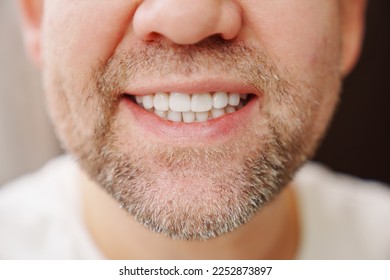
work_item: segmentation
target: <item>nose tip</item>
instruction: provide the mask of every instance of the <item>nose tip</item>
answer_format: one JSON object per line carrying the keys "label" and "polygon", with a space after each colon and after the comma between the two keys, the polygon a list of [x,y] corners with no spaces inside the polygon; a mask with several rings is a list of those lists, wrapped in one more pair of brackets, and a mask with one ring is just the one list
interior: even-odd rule
{"label": "nose tip", "polygon": [[133,23],[134,32],[141,40],[153,40],[158,37],[162,37],[176,44],[188,45],[189,44],[195,44],[211,36],[218,35],[227,40],[234,39],[240,33],[242,22],[240,6],[234,0],[145,0],[139,6],[134,14]]}

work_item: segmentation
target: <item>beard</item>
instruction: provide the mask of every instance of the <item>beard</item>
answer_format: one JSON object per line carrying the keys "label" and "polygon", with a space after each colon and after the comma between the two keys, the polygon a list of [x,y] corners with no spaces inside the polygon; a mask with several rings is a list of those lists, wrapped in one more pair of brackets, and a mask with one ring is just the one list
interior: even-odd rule
{"label": "beard", "polygon": [[[340,86],[335,76],[331,82],[327,79],[310,83],[297,79],[286,70],[278,70],[275,59],[244,44],[228,42],[212,38],[193,46],[174,46],[158,42],[153,42],[115,54],[109,61],[96,66],[90,80],[76,99],[73,83],[69,76],[58,70],[52,69],[54,79],[50,79],[57,93],[48,97],[51,111],[59,136],[66,148],[77,160],[84,171],[116,200],[122,208],[133,216],[137,221],[153,231],[175,239],[208,239],[229,232],[246,223],[265,205],[272,200],[291,179],[295,171],[313,153],[326,126],[320,126],[315,122],[323,98],[315,86],[327,83]],[[143,139],[131,125],[118,118],[119,104],[128,83],[135,85],[146,76],[152,79],[160,79],[177,73],[187,78],[204,72],[224,75],[251,85],[262,93],[259,104],[262,114],[226,142],[200,146],[196,145],[178,146],[164,144],[155,139]],[[333,108],[337,98],[327,101]],[[122,132],[125,127],[128,131],[125,138]],[[324,119],[331,118],[328,112]]]}

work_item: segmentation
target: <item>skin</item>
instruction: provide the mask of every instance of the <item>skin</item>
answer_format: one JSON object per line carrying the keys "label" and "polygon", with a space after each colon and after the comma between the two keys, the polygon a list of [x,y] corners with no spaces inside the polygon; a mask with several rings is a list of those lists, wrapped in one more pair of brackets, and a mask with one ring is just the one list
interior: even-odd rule
{"label": "skin", "polygon": [[[80,175],[86,224],[98,245],[107,258],[137,259],[180,258],[193,259],[212,258],[251,259],[266,258],[281,259],[294,258],[299,244],[299,222],[293,188],[289,183],[294,173],[314,152],[327,127],[337,103],[342,79],[352,68],[359,53],[363,30],[365,0],[290,1],[224,0],[207,1],[159,0],[132,1],[128,0],[100,1],[20,0],[27,49],[33,59],[42,69],[50,114],[65,148],[80,161]],[[253,105],[243,118],[245,122],[236,131],[209,138],[204,125],[189,137],[184,137],[179,141],[167,133],[160,138],[137,119],[137,114],[129,113],[121,94],[140,92],[152,84],[154,89],[167,90],[178,85],[211,87],[209,91],[217,90],[215,81],[223,78],[228,83],[248,84],[256,95]],[[164,233],[158,235],[139,225],[140,222],[153,231]],[[119,209],[118,203],[131,214]]]}

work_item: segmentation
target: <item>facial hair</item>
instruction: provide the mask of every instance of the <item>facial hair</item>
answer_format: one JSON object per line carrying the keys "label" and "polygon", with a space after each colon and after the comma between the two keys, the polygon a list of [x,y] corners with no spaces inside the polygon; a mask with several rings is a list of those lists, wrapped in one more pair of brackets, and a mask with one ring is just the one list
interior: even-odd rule
{"label": "facial hair", "polygon": [[[86,85],[80,101],[80,108],[95,108],[96,113],[93,118],[93,130],[78,130],[74,120],[62,117],[63,125],[68,128],[59,133],[67,148],[76,158],[83,169],[118,202],[120,206],[142,224],[153,231],[175,239],[208,239],[231,231],[250,220],[264,205],[273,199],[290,180],[297,169],[313,152],[322,133],[313,131],[312,119],[316,119],[315,115],[321,102],[321,97],[316,87],[292,76],[287,69],[281,70],[277,68],[276,60],[262,52],[242,43],[234,43],[211,38],[194,46],[175,46],[160,42],[153,42],[117,53],[107,62],[103,62],[94,70],[90,83]],[[117,120],[119,105],[127,84],[136,84],[146,76],[152,79],[162,79],[167,76],[178,74],[190,78],[194,75],[209,72],[218,73],[250,85],[262,93],[260,103],[262,116],[253,120],[233,140],[201,147],[165,145],[154,139],[142,139],[134,129],[124,140],[120,132],[125,124]],[[71,115],[74,106],[66,99],[67,93],[63,91],[62,95]],[[64,85],[57,88],[65,89],[66,77],[58,81]]]}

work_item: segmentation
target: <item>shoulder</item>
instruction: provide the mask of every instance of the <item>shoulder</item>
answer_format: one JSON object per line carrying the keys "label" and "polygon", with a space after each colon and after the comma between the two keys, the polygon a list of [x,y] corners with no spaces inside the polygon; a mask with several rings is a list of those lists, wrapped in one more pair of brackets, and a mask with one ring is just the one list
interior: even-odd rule
{"label": "shoulder", "polygon": [[[69,185],[76,175],[76,166],[69,156],[61,156],[50,161],[39,170],[33,173],[27,174],[5,185],[0,187],[0,210],[9,209],[17,210],[15,214],[20,212],[18,210],[27,206],[39,206],[38,208],[47,207],[53,199],[53,194],[62,186]],[[0,212],[3,216],[4,211]]]}
{"label": "shoulder", "polygon": [[[4,210],[4,208],[16,210],[26,206],[41,206],[48,205],[53,198],[51,194],[55,193],[60,187],[69,184],[76,174],[76,164],[67,156],[62,156],[52,160],[39,170],[33,173],[27,174],[5,185],[0,187],[0,210]],[[43,200],[45,203],[41,203]]]}
{"label": "shoulder", "polygon": [[77,248],[75,248],[74,236],[84,236],[81,227],[79,194],[77,188],[78,166],[69,156],[62,156],[49,162],[41,169],[34,173],[26,175],[12,182],[0,187],[0,249],[0,259],[50,259],[77,258]]}
{"label": "shoulder", "polygon": [[301,228],[303,235],[302,243],[303,251],[315,258],[360,259],[381,259],[390,257],[390,224],[385,221],[390,220],[390,188],[384,184],[378,182],[366,180],[334,172],[319,164],[309,163],[299,171],[294,181],[296,188],[301,219]]}
{"label": "shoulder", "polygon": [[71,157],[67,155],[63,155],[58,157],[54,158],[49,161],[37,171],[30,173],[28,173],[0,187],[0,191],[3,193],[7,191],[9,187],[13,187],[20,188],[24,185],[29,184],[36,181],[45,181],[50,178],[70,174],[68,173],[77,170],[77,165]]}

